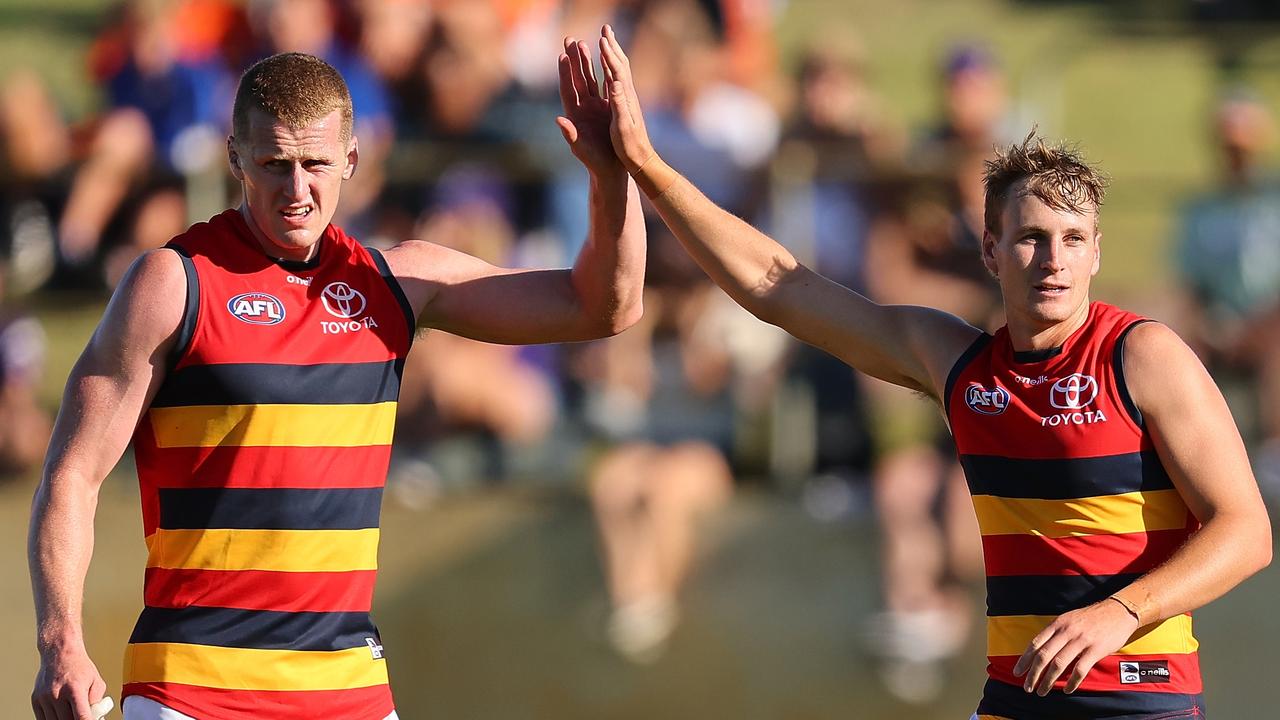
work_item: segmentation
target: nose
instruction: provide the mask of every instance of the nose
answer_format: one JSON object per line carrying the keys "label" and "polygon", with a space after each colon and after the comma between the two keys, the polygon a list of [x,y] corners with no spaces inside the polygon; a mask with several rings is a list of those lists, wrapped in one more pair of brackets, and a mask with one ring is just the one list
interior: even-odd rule
{"label": "nose", "polygon": [[1040,265],[1041,268],[1051,273],[1056,273],[1064,268],[1062,260],[1062,241],[1054,237],[1041,245],[1042,249],[1042,255]]}
{"label": "nose", "polygon": [[298,202],[306,199],[308,193],[306,173],[301,163],[293,163],[289,174],[285,181],[285,191],[287,199],[291,202]]}

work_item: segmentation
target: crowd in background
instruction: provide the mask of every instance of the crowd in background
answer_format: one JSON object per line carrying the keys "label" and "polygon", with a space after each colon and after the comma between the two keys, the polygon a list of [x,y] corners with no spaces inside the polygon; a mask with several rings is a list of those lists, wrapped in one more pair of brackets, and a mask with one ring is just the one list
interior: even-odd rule
{"label": "crowd in background", "polygon": [[[881,302],[937,306],[990,330],[1002,324],[998,290],[978,258],[983,224],[982,164],[994,145],[1029,131],[1012,116],[1001,63],[979,42],[946,49],[936,75],[938,119],[930,128],[901,128],[887,121],[855,38],[835,34],[813,39],[790,74],[783,70],[773,36],[778,4],[764,0],[130,0],[111,12],[85,58],[104,103],[94,118],[68,124],[35,70],[11,72],[0,89],[0,433],[0,473],[20,474],[39,464],[50,429],[50,413],[34,400],[44,341],[39,324],[13,309],[27,293],[111,289],[135,257],[239,200],[224,160],[232,94],[240,72],[255,60],[285,50],[318,54],[343,72],[353,95],[361,159],[334,221],[367,244],[384,247],[409,236],[437,242],[505,266],[560,266],[569,263],[587,234],[587,177],[559,139],[555,60],[564,36],[593,38],[604,22],[613,23],[629,52],[655,147],[717,203],[764,228],[822,273]],[[847,366],[752,319],[712,286],[655,217],[650,217],[646,315],[640,326],[609,340],[564,347],[507,348],[434,332],[417,344],[404,374],[391,483],[394,497],[418,506],[455,487],[510,478],[584,478],[599,524],[615,613],[608,632],[620,652],[642,661],[658,650],[675,619],[675,596],[692,559],[694,518],[726,502],[736,478],[762,478],[801,495],[816,517],[837,518],[855,508],[865,489],[883,529],[884,614],[869,631],[886,655],[885,680],[903,695],[929,693],[928,664],[959,649],[971,614],[964,584],[981,575],[976,523],[937,409],[904,391],[857,377]],[[1270,113],[1258,99],[1239,90],[1213,112],[1223,171],[1216,192],[1187,203],[1175,250],[1187,301],[1175,324],[1227,386],[1264,480],[1280,487],[1280,195],[1257,164],[1275,134]]]}

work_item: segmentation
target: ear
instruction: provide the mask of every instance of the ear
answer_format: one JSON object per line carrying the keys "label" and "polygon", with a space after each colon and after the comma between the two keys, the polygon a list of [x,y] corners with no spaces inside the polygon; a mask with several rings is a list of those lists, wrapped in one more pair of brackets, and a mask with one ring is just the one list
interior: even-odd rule
{"label": "ear", "polygon": [[237,181],[243,182],[244,178],[244,172],[241,166],[241,158],[236,147],[234,136],[228,136],[227,141],[227,147],[228,159],[231,172]]}
{"label": "ear", "polygon": [[995,251],[999,238],[991,233],[990,230],[984,227],[981,243],[981,251],[982,261],[984,265],[993,278],[999,280],[999,273],[995,255]]}
{"label": "ear", "polygon": [[1100,271],[1102,234],[1099,230],[1095,235],[1095,257],[1091,271],[1091,276],[1095,275]]}
{"label": "ear", "polygon": [[341,177],[345,180],[349,180],[354,175],[359,159],[358,143],[357,139],[353,134],[347,153],[347,164]]}

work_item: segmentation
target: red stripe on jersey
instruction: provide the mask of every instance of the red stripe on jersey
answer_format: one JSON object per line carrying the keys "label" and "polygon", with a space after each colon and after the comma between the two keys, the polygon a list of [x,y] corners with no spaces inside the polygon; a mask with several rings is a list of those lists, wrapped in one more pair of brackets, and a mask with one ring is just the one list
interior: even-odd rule
{"label": "red stripe on jersey", "polygon": [[345,720],[382,720],[393,712],[394,704],[389,687],[385,685],[336,691],[249,691],[208,688],[182,684],[161,682],[157,683],[130,683],[123,686],[122,699],[133,695],[146,697],[181,713],[196,717],[215,717],[221,720],[312,720],[319,718],[341,718]]}
{"label": "red stripe on jersey", "polygon": [[237,571],[149,568],[145,570],[144,603],[150,607],[181,608],[191,606],[200,606],[288,612],[366,612],[370,610],[376,574],[373,570],[337,572],[289,572],[250,570]]}
{"label": "red stripe on jersey", "polygon": [[989,535],[982,538],[988,576],[1042,575],[1078,575],[1101,576],[1128,573],[1145,573],[1166,560],[1190,536],[1190,529],[1178,529],[1110,535],[1092,535],[1052,538],[1035,535]]}
{"label": "red stripe on jersey", "polygon": [[[1107,656],[1093,666],[1079,689],[1083,691],[1123,692],[1164,692],[1194,695],[1203,692],[1198,655],[1194,652],[1188,654]],[[1120,663],[1167,661],[1170,682],[1141,682],[1127,683],[1121,682]],[[1020,687],[1025,678],[1015,676],[1012,671],[1019,656],[994,656],[989,658],[988,672],[991,678]],[[1062,690],[1070,677],[1072,669],[1068,669],[1054,685],[1055,689]]]}

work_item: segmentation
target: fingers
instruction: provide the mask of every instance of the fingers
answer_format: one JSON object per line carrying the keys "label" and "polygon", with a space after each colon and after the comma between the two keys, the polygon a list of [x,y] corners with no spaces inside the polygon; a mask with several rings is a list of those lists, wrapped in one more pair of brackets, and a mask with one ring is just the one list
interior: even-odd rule
{"label": "fingers", "polygon": [[1046,696],[1053,687],[1054,683],[1075,663],[1082,650],[1080,643],[1068,643],[1053,656],[1045,665],[1035,689],[1036,693],[1041,696]]}
{"label": "fingers", "polygon": [[569,56],[570,77],[579,102],[584,98],[593,95],[588,91],[585,73],[583,66],[583,54],[578,42],[574,38],[565,37],[564,42],[565,54]]}
{"label": "fingers", "polygon": [[1104,655],[1095,649],[1082,653],[1076,661],[1075,665],[1066,685],[1064,691],[1067,693],[1072,693],[1078,689],[1094,666]]}
{"label": "fingers", "polygon": [[[1034,639],[1028,649],[1015,665],[1014,672],[1016,676],[1025,673],[1023,688],[1026,692],[1037,692],[1042,695],[1047,694],[1049,688],[1044,686],[1046,669],[1054,680],[1066,668],[1064,664],[1053,673],[1054,663],[1060,663],[1059,659],[1064,648],[1068,643],[1068,639],[1061,633],[1050,634],[1047,638],[1041,636],[1055,629],[1051,626]],[[1051,678],[1049,685],[1053,684]]]}
{"label": "fingers", "polygon": [[585,41],[577,41],[576,46],[580,57],[580,61],[588,94],[592,97],[600,97],[599,83],[592,60],[589,47]]}
{"label": "fingers", "polygon": [[98,718],[91,713],[90,705],[87,694],[77,693],[71,697],[73,713],[71,717],[75,720],[98,720]]}
{"label": "fingers", "polygon": [[562,53],[558,60],[559,92],[563,108],[566,113],[571,113],[577,108],[579,102],[577,93],[572,81],[570,65],[570,59],[567,54]]}
{"label": "fingers", "polygon": [[577,142],[579,134],[573,123],[568,118],[561,116],[557,116],[556,122],[564,138],[571,146]]}

